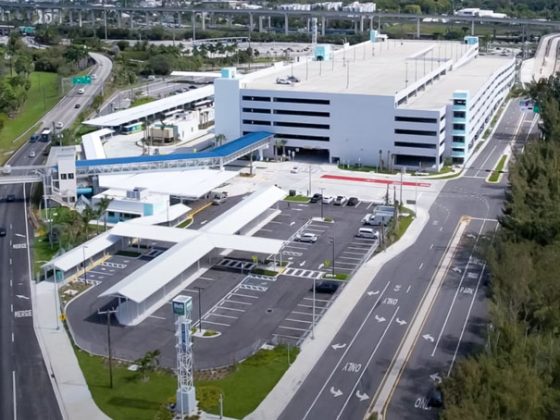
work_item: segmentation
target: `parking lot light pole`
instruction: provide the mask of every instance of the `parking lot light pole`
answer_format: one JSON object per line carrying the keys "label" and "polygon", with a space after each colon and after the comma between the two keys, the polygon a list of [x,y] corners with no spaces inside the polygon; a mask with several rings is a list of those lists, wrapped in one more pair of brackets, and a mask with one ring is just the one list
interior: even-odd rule
{"label": "parking lot light pole", "polygon": [[311,184],[311,164],[309,164],[309,189],[308,196],[311,196],[312,194],[311,187],[312,189]]}
{"label": "parking lot light pole", "polygon": [[324,192],[324,188],[321,188],[321,219],[323,219],[323,204]]}
{"label": "parking lot light pole", "polygon": [[85,245],[82,246],[83,256],[83,270],[84,280],[84,284],[87,284],[87,278],[86,261],[86,251],[85,253],[86,248],[89,248]]}
{"label": "parking lot light pole", "polygon": [[199,332],[202,333],[202,318],[201,313],[202,315],[201,306],[201,289],[200,287],[196,287],[196,288],[198,292],[198,303],[199,321]]}
{"label": "parking lot light pole", "polygon": [[312,323],[311,338],[313,339],[315,338],[315,334],[316,312],[316,279],[314,276],[313,281],[313,289],[312,310],[312,318],[313,316]]}
{"label": "parking lot light pole", "polygon": [[331,239],[332,247],[332,276],[334,279],[335,275],[335,238],[334,235]]}

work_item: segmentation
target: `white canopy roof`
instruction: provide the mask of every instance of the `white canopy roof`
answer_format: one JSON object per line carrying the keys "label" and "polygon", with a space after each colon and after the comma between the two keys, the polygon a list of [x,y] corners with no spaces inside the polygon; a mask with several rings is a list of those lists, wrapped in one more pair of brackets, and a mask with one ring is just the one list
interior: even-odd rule
{"label": "white canopy roof", "polygon": [[108,135],[113,133],[113,130],[105,128],[92,132],[82,136],[82,143],[85,159],[102,159],[107,158],[102,144],[101,137]]}
{"label": "white canopy roof", "polygon": [[85,121],[84,124],[103,127],[118,127],[134,121],[140,121],[147,117],[151,116],[173,109],[177,108],[189,103],[214,95],[214,85],[208,85],[203,87],[144,104],[110,114]]}
{"label": "white canopy roof", "polygon": [[233,234],[261,214],[275,203],[285,197],[286,193],[282,190],[274,186],[270,186],[253,193],[241,202],[224,213],[218,218],[208,223],[199,230],[214,233]]}
{"label": "white canopy roof", "polygon": [[216,78],[221,77],[221,73],[219,72],[205,72],[185,71],[172,71],[170,75],[172,76],[185,77],[212,77]]}
{"label": "white canopy roof", "polygon": [[203,169],[195,169],[191,170],[159,172],[155,177],[153,173],[126,174],[112,175],[99,175],[99,185],[104,188],[131,190],[136,187],[141,187],[153,192],[182,197],[197,198],[201,197],[237,176],[238,172],[234,171]]}

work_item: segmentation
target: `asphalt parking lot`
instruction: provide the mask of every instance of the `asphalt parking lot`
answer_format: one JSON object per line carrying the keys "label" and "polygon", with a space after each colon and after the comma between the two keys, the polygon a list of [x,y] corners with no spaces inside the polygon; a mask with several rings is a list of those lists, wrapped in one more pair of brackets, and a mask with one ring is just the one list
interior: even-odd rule
{"label": "asphalt parking lot", "polygon": [[[312,331],[314,305],[316,323],[332,303],[332,298],[344,288],[344,281],[335,294],[317,292],[313,303],[313,285],[331,271],[348,274],[357,268],[366,254],[370,254],[376,241],[356,237],[362,218],[371,208],[371,203],[361,203],[356,207],[323,205],[323,214],[335,222],[327,222],[317,219],[321,214],[321,204],[290,203],[282,201],[277,206],[282,212],[259,229],[254,236],[287,240],[281,256],[275,261],[286,265],[283,274],[274,278],[259,276],[249,272],[256,266],[252,254],[237,251],[226,253],[213,261],[215,265],[178,294],[190,295],[193,300],[193,326],[198,328],[201,316],[203,329],[219,332],[215,337],[194,338],[194,361],[196,370],[228,365],[248,356],[266,342],[281,342],[296,345]],[[102,354],[106,352],[106,333],[105,318],[96,314],[98,308],[116,304],[115,299],[96,299],[99,294],[165,250],[159,243],[143,252],[142,256],[135,258],[115,256],[87,273],[87,279],[98,284],[94,290],[79,297],[68,309],[68,316],[79,345],[93,352]],[[175,350],[174,321],[170,304],[165,304],[136,327],[122,327],[113,321],[112,338],[114,357],[130,360],[138,359],[148,351],[160,349],[162,366],[172,367],[176,364]],[[202,226],[240,201],[241,197],[231,197],[222,205],[208,207],[196,216],[192,229]],[[300,242],[295,240],[297,234],[312,233],[318,237],[315,243]]]}

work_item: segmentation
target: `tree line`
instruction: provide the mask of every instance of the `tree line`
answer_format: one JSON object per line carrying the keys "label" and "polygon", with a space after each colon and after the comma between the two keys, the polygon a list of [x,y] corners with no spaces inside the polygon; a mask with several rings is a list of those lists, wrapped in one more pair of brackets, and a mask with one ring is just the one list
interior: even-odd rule
{"label": "tree line", "polygon": [[490,320],[484,351],[458,363],[453,373],[443,384],[445,407],[440,415],[444,419],[560,419],[560,135],[560,77],[552,77],[529,86],[527,93],[539,106],[542,118],[541,138],[526,145],[524,152],[515,157],[515,162],[509,167],[509,183],[498,233],[486,253],[490,274]]}

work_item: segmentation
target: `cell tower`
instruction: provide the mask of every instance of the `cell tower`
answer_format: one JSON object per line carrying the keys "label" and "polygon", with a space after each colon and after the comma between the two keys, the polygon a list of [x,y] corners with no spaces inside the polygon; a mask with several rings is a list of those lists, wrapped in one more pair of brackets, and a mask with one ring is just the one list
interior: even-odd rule
{"label": "cell tower", "polygon": [[312,17],[311,22],[312,42],[312,46],[314,46],[317,44],[318,40],[318,21],[317,17]]}
{"label": "cell tower", "polygon": [[192,309],[192,301],[191,297],[183,295],[179,295],[172,300],[173,312],[175,316],[175,334],[177,341],[176,347],[177,355],[177,373],[178,387],[176,393],[176,413],[180,415],[182,420],[186,416],[190,416],[196,413],[196,404],[195,391],[193,377],[193,357],[191,337],[191,327],[192,321],[191,317]]}

